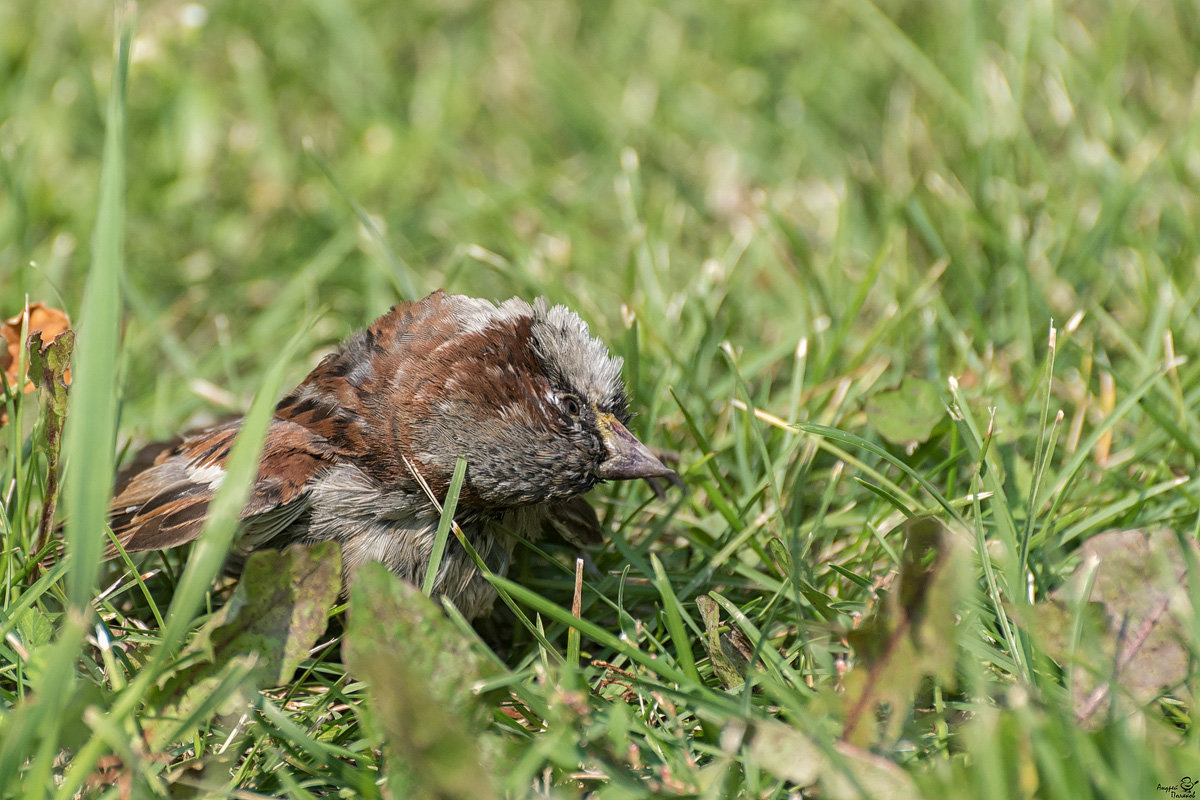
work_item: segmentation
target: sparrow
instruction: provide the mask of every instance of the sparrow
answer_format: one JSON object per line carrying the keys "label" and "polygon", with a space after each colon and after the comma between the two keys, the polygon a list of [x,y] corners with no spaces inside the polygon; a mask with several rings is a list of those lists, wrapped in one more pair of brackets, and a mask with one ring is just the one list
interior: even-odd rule
{"label": "sparrow", "polygon": [[[532,541],[548,530],[590,539],[600,532],[596,514],[581,496],[603,480],[679,478],[628,430],[629,400],[621,375],[622,360],[590,333],[587,324],[565,306],[513,298],[499,303],[438,291],[416,302],[396,306],[329,355],[275,407],[251,495],[242,512],[233,562],[259,549],[333,540],[341,545],[346,582],[366,562],[381,562],[402,579],[420,586],[428,567],[440,514],[429,495],[444,499],[459,455],[468,463],[455,518],[470,543],[494,574],[506,574],[518,536]],[[241,424],[238,418],[160,448],[152,461],[141,460],[119,480],[108,520],[125,551],[159,550],[197,539]],[[489,613],[496,594],[466,550],[452,536],[440,562],[432,593],[450,599],[469,620]]]}

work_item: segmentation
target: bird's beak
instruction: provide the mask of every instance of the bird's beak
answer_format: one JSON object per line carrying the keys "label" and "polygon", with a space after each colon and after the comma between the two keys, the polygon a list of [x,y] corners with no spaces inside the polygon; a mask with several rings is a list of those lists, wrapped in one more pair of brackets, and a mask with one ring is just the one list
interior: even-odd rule
{"label": "bird's beak", "polygon": [[598,420],[604,443],[608,452],[608,457],[595,472],[599,478],[610,480],[663,477],[673,477],[674,481],[679,481],[678,475],[659,460],[611,414],[601,414]]}

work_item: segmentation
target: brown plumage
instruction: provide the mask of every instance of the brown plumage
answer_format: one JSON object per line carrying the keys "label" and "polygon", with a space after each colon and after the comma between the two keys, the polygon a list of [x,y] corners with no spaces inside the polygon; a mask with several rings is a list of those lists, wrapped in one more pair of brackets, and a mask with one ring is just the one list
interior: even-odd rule
{"label": "brown plumage", "polygon": [[[242,513],[242,528],[234,558],[259,548],[333,539],[341,543],[348,576],[365,561],[382,561],[405,580],[420,582],[427,566],[439,516],[414,472],[441,498],[447,490],[456,459],[462,454],[469,463],[455,518],[493,571],[506,571],[516,536],[535,538],[544,528],[581,541],[599,534],[595,514],[580,496],[601,480],[675,475],[625,429],[628,413],[620,359],[612,357],[575,314],[563,307],[512,299],[500,304],[437,292],[415,303],[396,306],[323,360],[277,407],[270,425],[252,493]],[[122,477],[110,510],[111,526],[126,550],[167,549],[197,537],[241,423],[238,419],[182,440]],[[451,598],[469,618],[488,612],[494,594],[464,550],[453,542],[442,559],[434,590]]]}

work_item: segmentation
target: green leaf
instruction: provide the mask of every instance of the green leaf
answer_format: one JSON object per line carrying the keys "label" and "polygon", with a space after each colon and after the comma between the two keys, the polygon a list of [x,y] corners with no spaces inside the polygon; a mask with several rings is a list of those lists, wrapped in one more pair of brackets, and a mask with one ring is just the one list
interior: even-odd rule
{"label": "green leaf", "polygon": [[764,721],[753,724],[747,736],[746,755],[750,762],[779,778],[805,788],[818,787],[820,797],[848,800],[869,797],[879,800],[915,800],[921,796],[911,778],[897,764],[842,742],[828,744],[819,742],[800,730],[774,721]]}
{"label": "green leaf", "polygon": [[181,655],[188,667],[174,675],[151,699],[152,704],[165,709],[156,723],[148,726],[153,746],[161,747],[173,741],[174,732],[187,729],[176,721],[227,708],[236,691],[252,692],[264,686],[287,682],[326,628],[329,612],[341,589],[341,559],[337,543],[325,542],[311,546],[293,545],[283,551],[261,551],[251,555],[230,601],[200,630]]}
{"label": "green leaf", "polygon": [[903,446],[927,441],[938,423],[945,417],[946,412],[937,386],[931,382],[906,375],[897,388],[883,391],[872,396],[866,405],[868,423],[885,439],[894,445]]}
{"label": "green leaf", "polygon": [[48,462],[43,506],[37,535],[30,544],[31,553],[37,555],[50,538],[58,500],[62,436],[68,405],[68,375],[75,342],[75,332],[66,328],[48,344],[43,343],[40,330],[30,336],[27,347],[30,361],[29,374],[33,382],[45,391],[47,412],[43,424],[44,451]]}
{"label": "green leaf", "polygon": [[859,665],[847,675],[845,698],[846,717],[843,735],[851,744],[864,745],[876,740],[874,707],[883,702],[890,705],[889,729],[883,732],[884,738],[895,734],[897,724],[906,714],[916,690],[926,675],[948,683],[953,681],[956,662],[955,609],[966,594],[961,578],[966,572],[966,541],[933,517],[924,517],[908,522],[897,587],[888,593],[874,615],[847,636],[855,650]]}
{"label": "green leaf", "polygon": [[16,617],[16,631],[24,646],[30,650],[41,647],[49,643],[53,637],[54,627],[45,613],[36,607],[29,607],[21,610]]}
{"label": "green leaf", "polygon": [[67,400],[67,376],[75,343],[75,331],[67,329],[63,331],[49,343],[43,343],[40,331],[35,331],[29,338],[28,344],[29,360],[29,378],[36,386],[47,391],[47,403],[54,415],[60,417],[65,416]]}
{"label": "green leaf", "polygon": [[779,537],[773,536],[767,542],[769,552],[774,560],[782,578],[787,579],[792,577],[793,571],[791,554],[787,547]]}
{"label": "green leaf", "polygon": [[366,564],[356,573],[351,589],[350,620],[342,651],[348,667],[368,685],[369,717],[384,748],[387,782],[394,798],[498,798],[494,773],[501,763],[500,740],[486,733],[490,715],[475,689],[501,672],[475,649],[478,644],[466,636],[428,597],[378,564]]}
{"label": "green leaf", "polygon": [[[744,684],[744,676],[750,664],[752,649],[741,630],[732,627],[723,632],[720,629],[720,616],[718,603],[706,595],[699,595],[696,600],[705,628],[704,646],[709,656],[714,672],[723,685],[728,689],[734,689]],[[735,631],[741,636],[735,646],[732,635]]]}
{"label": "green leaf", "polygon": [[330,610],[341,589],[341,551],[335,542],[328,541],[309,546],[293,545],[282,551],[261,551],[250,555],[232,599],[205,629],[211,630],[208,646],[217,657],[226,652],[257,652],[264,660],[264,678],[273,683],[285,682],[292,675],[326,628]]}

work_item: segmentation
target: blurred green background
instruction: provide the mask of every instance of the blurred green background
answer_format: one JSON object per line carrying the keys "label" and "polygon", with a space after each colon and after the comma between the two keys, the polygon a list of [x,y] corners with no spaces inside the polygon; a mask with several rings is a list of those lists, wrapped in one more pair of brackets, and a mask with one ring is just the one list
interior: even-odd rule
{"label": "blurred green background", "polygon": [[[938,303],[949,313],[929,326],[1006,349],[1018,372],[1053,318],[1098,306],[1135,325],[1154,302],[1154,279],[1189,283],[1195,277],[1197,149],[1195,61],[1200,13],[1192,3],[662,3],[380,3],[315,0],[296,3],[148,3],[138,9],[129,94],[127,227],[128,400],[157,396],[151,427],[162,435],[200,402],[178,376],[208,378],[245,400],[246,382],[307,312],[329,311],[314,337],[329,344],[412,290],[448,289],[494,297],[542,292],[575,305],[608,336],[621,328],[621,304],[678,319],[687,305],[704,304],[711,337],[777,355],[805,335],[820,349],[824,323],[854,309],[847,291],[884,249],[887,261],[862,314],[882,314],[924,276],[944,266]],[[76,307],[88,254],[112,51],[110,3],[7,2],[0,11],[0,299],[14,310],[24,294]],[[954,354],[939,347],[908,369],[957,372]],[[921,342],[882,342],[908,354]]]}

